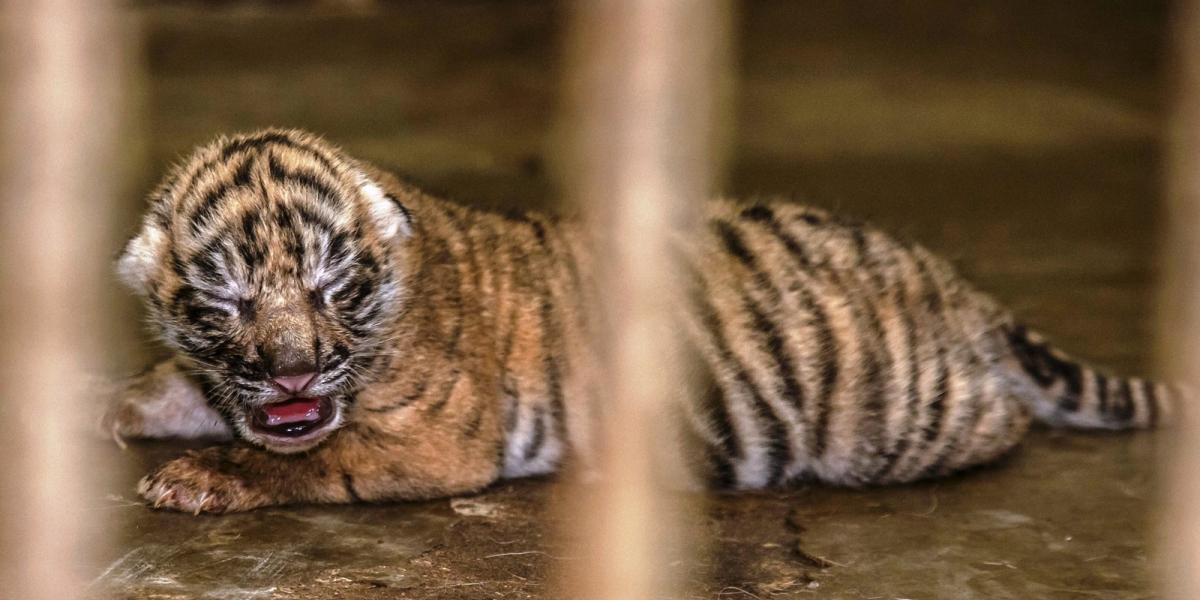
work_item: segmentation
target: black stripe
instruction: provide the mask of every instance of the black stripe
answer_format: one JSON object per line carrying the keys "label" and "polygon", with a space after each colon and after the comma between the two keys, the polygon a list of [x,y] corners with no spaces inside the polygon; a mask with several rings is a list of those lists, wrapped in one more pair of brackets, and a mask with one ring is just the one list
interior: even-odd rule
{"label": "black stripe", "polygon": [[257,149],[273,144],[304,152],[319,163],[322,167],[332,172],[338,171],[322,151],[294,139],[286,134],[279,132],[273,132],[249,137],[233,141],[223,148],[220,156],[220,160],[227,160],[242,150]]}
{"label": "black stripe", "polygon": [[799,272],[807,273],[811,263],[806,251],[798,241],[784,230],[770,207],[763,205],[756,205],[743,210],[741,214],[745,219],[763,224],[783,245],[798,264],[798,269],[790,269],[794,281],[788,287],[788,292],[799,295],[804,315],[808,317],[817,337],[817,346],[823,350],[814,358],[820,363],[816,366],[820,372],[820,389],[816,395],[805,399],[815,407],[816,417],[811,428],[812,435],[808,436],[808,454],[814,459],[820,458],[828,448],[828,433],[832,395],[839,377],[838,348],[827,315]]}
{"label": "black stripe", "polygon": [[1134,417],[1135,411],[1135,407],[1128,379],[1120,378],[1119,385],[1116,395],[1112,413],[1112,416],[1121,422],[1126,423]]}
{"label": "black stripe", "polygon": [[817,362],[814,366],[819,375],[819,387],[816,394],[804,399],[814,407],[816,415],[811,429],[812,433],[808,442],[808,453],[812,459],[820,458],[828,448],[829,427],[833,397],[840,375],[840,350],[827,314],[814,293],[808,286],[800,274],[793,271],[793,282],[788,287],[788,292],[799,295],[802,311],[808,318],[808,325],[814,329],[818,351],[811,359]]}
{"label": "black stripe", "polygon": [[1102,416],[1107,414],[1109,407],[1108,379],[1093,369],[1092,373],[1097,397],[1097,413]]}
{"label": "black stripe", "polygon": [[448,403],[461,376],[461,372],[456,367],[452,372],[448,381],[437,400],[430,404],[426,409],[426,414],[431,415],[435,415],[441,412]]}
{"label": "black stripe", "polygon": [[378,413],[393,411],[402,408],[411,404],[423,396],[428,387],[428,377],[422,377],[416,380],[413,390],[407,394],[402,395],[394,402],[383,406],[375,407],[358,407],[362,410]]}
{"label": "black stripe", "polygon": [[[849,231],[851,239],[855,248],[856,262],[857,266],[866,266],[873,263],[873,258],[870,254],[869,247],[866,237],[866,232],[861,226],[855,225],[847,225],[846,227]],[[872,276],[876,276],[878,273],[868,272]]]}
{"label": "black stripe", "polygon": [[218,272],[216,261],[218,255],[227,265],[231,260],[229,249],[226,244],[226,240],[219,236],[206,242],[204,246],[188,258],[185,264],[194,267],[193,271],[204,281],[215,286],[220,286],[226,283]]}
{"label": "black stripe", "polygon": [[484,404],[482,399],[477,399],[476,403],[466,421],[462,430],[463,436],[467,438],[475,438],[479,433],[483,418],[484,412]]}
{"label": "black stripe", "polygon": [[[512,372],[513,369],[510,369],[509,362],[515,342],[518,319],[521,313],[517,308],[515,303],[510,303],[512,307],[506,328],[502,332],[504,336],[504,345],[501,351],[499,364],[504,368],[505,372]],[[515,398],[518,390],[513,389],[507,389],[512,393]]]}
{"label": "black stripe", "polygon": [[[562,385],[562,366],[559,358],[564,354],[562,344],[564,332],[562,324],[558,320],[553,291],[548,280],[543,279],[538,290],[541,296],[540,321],[543,368],[555,434],[559,440],[566,440],[566,422]],[[544,253],[544,260],[548,263],[553,263],[553,255],[549,247],[545,228],[539,220],[533,218],[530,222],[540,247]]]}
{"label": "black stripe", "polygon": [[770,408],[759,389],[755,386],[745,367],[733,352],[723,334],[722,323],[714,307],[707,302],[708,294],[704,280],[698,271],[691,264],[685,263],[684,267],[688,274],[691,288],[688,295],[691,304],[707,330],[721,362],[730,365],[734,373],[734,377],[738,384],[749,393],[754,411],[758,420],[765,430],[765,436],[768,440],[767,453],[768,469],[772,483],[779,480],[785,465],[782,461],[790,450],[783,425]]}
{"label": "black stripe", "polygon": [[[863,353],[863,375],[864,384],[860,389],[862,406],[860,418],[857,429],[858,442],[855,457],[860,461],[866,463],[874,462],[886,449],[886,396],[885,367],[880,362],[878,353],[874,350],[869,350]],[[867,326],[871,327],[869,317]]]}
{"label": "black stripe", "polygon": [[772,211],[768,206],[756,205],[743,210],[741,215],[749,220],[763,224],[768,230],[773,235],[783,244],[790,254],[803,268],[811,267],[811,262],[805,250],[798,241],[784,230]]}
{"label": "black stripe", "polygon": [[982,381],[977,377],[972,376],[979,366],[979,357],[972,352],[968,367],[969,371],[966,378],[968,389],[957,404],[963,407],[963,415],[956,421],[954,430],[949,432],[933,462],[917,476],[919,480],[944,473],[945,466],[953,455],[967,454],[971,450],[963,442],[969,442],[978,422],[982,417],[983,413],[979,399],[982,393],[981,387]]}
{"label": "black stripe", "polygon": [[729,458],[714,451],[709,451],[707,455],[708,464],[711,471],[707,482],[710,488],[719,490],[729,489],[735,486],[737,479],[733,464]]}
{"label": "black stripe", "polygon": [[527,220],[534,232],[539,245],[545,247],[546,243],[546,231],[544,225],[536,218],[530,216],[526,216]]}
{"label": "black stripe", "polygon": [[890,383],[894,381],[894,367],[896,360],[888,343],[887,333],[879,317],[878,299],[890,289],[881,271],[881,266],[873,252],[866,230],[852,223],[849,227],[856,254],[857,273],[860,277],[864,274],[871,280],[871,286],[864,286],[867,293],[850,293],[855,290],[846,289],[846,297],[852,300],[849,305],[856,320],[862,316],[868,335],[859,337],[862,342],[873,341],[865,355],[868,387],[868,395],[864,400],[863,419],[859,423],[860,450],[857,454],[865,463],[883,458],[866,478],[870,479],[898,458],[896,443],[889,442],[889,432],[887,418],[890,403],[899,399],[900,395],[891,393]]}
{"label": "black stripe", "polygon": [[221,159],[227,160],[237,153],[249,149],[258,149],[265,145],[272,143],[287,144],[294,144],[292,138],[286,134],[281,132],[271,132],[262,134],[245,137],[230,142],[223,148],[220,154]]}
{"label": "black stripe", "polygon": [[221,181],[204,195],[196,208],[188,218],[189,226],[193,235],[198,235],[208,223],[211,214],[215,211],[218,204],[235,188],[231,181]]}
{"label": "black stripe", "polygon": [[729,223],[718,220],[713,220],[710,224],[721,240],[727,252],[735,257],[747,267],[755,268],[756,261],[754,256],[745,245],[739,233]]}
{"label": "black stripe", "polygon": [[721,490],[731,488],[736,481],[733,466],[728,455],[720,450],[719,445],[713,444],[702,435],[687,417],[685,408],[680,404],[675,404],[670,407],[671,423],[679,428],[678,435],[681,446],[684,452],[685,463],[691,472],[711,489]]}
{"label": "black stripe", "polygon": [[1082,369],[1079,364],[1058,358],[1045,344],[1035,344],[1028,337],[1028,331],[1022,324],[1007,328],[1007,335],[1011,349],[1024,370],[1043,388],[1047,388],[1062,380],[1066,386],[1059,398],[1058,405],[1061,410],[1068,412],[1078,411],[1080,404],[1080,396],[1082,389]]}
{"label": "black stripe", "polygon": [[237,187],[248,186],[251,184],[251,172],[254,162],[254,161],[247,157],[235,171],[232,183]]}
{"label": "black stripe", "polygon": [[418,281],[432,280],[437,282],[438,288],[444,292],[437,306],[430,308],[434,311],[442,313],[437,320],[440,324],[446,324],[449,320],[450,330],[439,332],[444,343],[443,351],[446,358],[455,359],[458,355],[464,328],[467,309],[465,305],[466,299],[463,293],[463,283],[458,261],[445,238],[435,238],[436,246],[432,251],[428,260],[423,260],[419,271],[413,280]]}
{"label": "black stripe", "polygon": [[[237,430],[237,419],[241,417],[241,409],[236,410],[229,402],[218,402],[217,400],[223,397],[216,385],[210,380],[204,377],[197,377],[195,373],[192,373],[194,382],[196,381],[202,390],[207,404],[217,412],[232,432]],[[224,452],[228,452],[228,446],[224,446]]]}
{"label": "black stripe", "polygon": [[785,341],[777,326],[760,308],[749,296],[744,294],[743,301],[747,310],[750,314],[753,326],[762,336],[766,344],[766,348],[775,366],[775,371],[783,385],[782,397],[790,402],[800,413],[802,419],[804,414],[804,395],[798,380],[793,361],[785,346]]}
{"label": "black stripe", "polygon": [[881,481],[885,478],[890,478],[894,470],[911,446],[913,437],[917,434],[915,427],[920,409],[919,365],[917,330],[908,301],[908,292],[901,277],[895,291],[893,299],[901,317],[906,334],[905,338],[908,360],[908,379],[906,389],[906,418],[898,435],[895,447],[889,452],[880,470],[874,474],[873,479]]}
{"label": "black stripe", "polygon": [[261,220],[261,214],[257,211],[251,210],[244,215],[242,221],[242,229],[245,235],[237,238],[236,247],[244,263],[253,270],[266,262],[266,250],[260,243],[260,238],[253,233]]}
{"label": "black stripe", "polygon": [[760,290],[768,294],[768,304],[778,307],[782,305],[782,294],[765,271],[760,268],[756,257],[746,245],[741,235],[733,225],[723,221],[713,220],[711,224],[721,238],[728,251],[738,259],[750,274],[754,282]]}
{"label": "black stripe", "polygon": [[695,344],[688,340],[685,344],[687,359],[686,365],[691,369],[688,385],[694,388],[689,396],[696,399],[696,407],[707,425],[711,428],[718,439],[721,453],[728,458],[740,459],[744,458],[744,450],[737,436],[726,404],[727,398],[712,367]]}
{"label": "black stripe", "polygon": [[812,429],[813,433],[808,451],[813,460],[822,457],[827,449],[833,397],[840,375],[840,349],[831,326],[828,315],[813,292],[800,277],[796,276],[788,291],[798,294],[804,311],[810,318],[810,325],[815,330],[816,346],[820,349],[814,359],[819,363],[815,366],[819,371],[819,389],[817,394],[806,399],[809,403],[814,405],[816,416]]}
{"label": "black stripe", "polygon": [[1157,396],[1154,384],[1148,380],[1142,380],[1141,382],[1147,413],[1147,425],[1152,426],[1157,425],[1158,415],[1158,405]]}
{"label": "black stripe", "polygon": [[199,234],[221,202],[232,190],[250,185],[252,181],[251,172],[254,162],[253,157],[248,156],[243,158],[241,163],[235,168],[233,178],[227,181],[223,180],[212,189],[207,192],[201,200],[198,206],[187,219],[193,234]]}
{"label": "black stripe", "polygon": [[257,149],[268,144],[275,143],[299,150],[306,151],[327,169],[335,171],[331,162],[315,149],[299,143],[284,134],[275,132],[248,137],[227,142],[220,152],[218,156],[203,163],[188,174],[186,183],[178,186],[172,186],[171,191],[177,198],[181,198],[191,193],[200,178],[220,164],[228,161],[243,150]]}
{"label": "black stripe", "polygon": [[296,204],[291,206],[292,211],[301,223],[312,226],[330,235],[340,232],[337,226],[323,215],[304,204]]}
{"label": "black stripe", "polygon": [[[743,293],[743,305],[751,317],[752,325],[763,337],[768,351],[775,365],[775,372],[783,387],[781,397],[792,405],[799,413],[799,421],[793,425],[805,430],[803,437],[810,446],[814,436],[811,428],[803,427],[808,421],[805,411],[805,396],[796,371],[796,363],[790,355],[784,338],[777,325],[766,313],[755,300]],[[750,273],[758,288],[768,294],[770,304],[777,309],[782,309],[782,294],[769,277],[760,267],[756,258],[746,245],[735,227],[723,221],[714,221],[713,225],[731,253],[737,256]],[[788,443],[786,465],[794,460],[794,449]],[[766,207],[758,207],[764,210],[755,213],[761,217],[770,212]]]}
{"label": "black stripe", "polygon": [[949,391],[949,372],[946,361],[945,351],[939,340],[934,340],[936,351],[936,375],[934,394],[928,405],[929,420],[924,431],[925,447],[940,435],[944,423],[945,411],[945,404]]}
{"label": "black stripe", "polygon": [[805,212],[801,214],[799,218],[809,225],[820,225],[826,222],[826,218],[813,212],[809,209],[805,209]]}
{"label": "black stripe", "polygon": [[262,221],[262,217],[260,211],[252,208],[243,213],[241,224],[243,233],[246,238],[256,238],[255,229]]}
{"label": "black stripe", "polygon": [[356,313],[363,303],[369,298],[371,293],[376,289],[371,278],[366,276],[357,276],[335,293],[331,299],[336,303],[340,305],[349,313]]}
{"label": "black stripe", "polygon": [[407,223],[411,224],[413,220],[411,212],[403,203],[392,194],[386,192],[385,197],[392,202],[401,214],[404,219]]}
{"label": "black stripe", "polygon": [[[866,465],[875,462],[886,448],[886,377],[890,371],[891,358],[886,348],[884,332],[875,307],[863,293],[863,283],[851,273],[848,281],[845,273],[833,270],[828,277],[829,284],[837,288],[836,296],[845,300],[860,348],[857,358],[861,372],[857,391],[860,407],[856,429],[856,443],[851,460],[855,463],[854,476],[861,478],[866,475]],[[866,269],[864,262],[870,258],[865,252],[865,240],[853,240],[857,254],[855,263]],[[877,465],[869,471],[877,471]]]}
{"label": "black stripe", "polygon": [[909,249],[917,268],[920,279],[924,283],[925,292],[922,299],[928,311],[939,319],[944,319],[943,311],[945,303],[942,297],[942,289],[938,282],[931,272],[926,262],[923,248],[914,246]]}
{"label": "black stripe", "polygon": [[[743,303],[752,320],[752,326],[765,338],[766,348],[775,366],[775,373],[783,385],[783,391],[781,395],[785,401],[789,401],[800,413],[799,422],[795,423],[796,428],[802,427],[804,420],[804,399],[791,360],[785,353],[784,341],[777,327],[748,295],[743,294]],[[787,436],[786,427],[782,426],[782,418],[766,403],[765,408],[772,419],[781,424],[775,431],[782,436],[786,447],[781,467],[791,464],[795,460],[794,450]],[[773,475],[772,484],[779,483],[776,478],[780,475]]]}
{"label": "black stripe", "polygon": [[310,189],[317,194],[319,200],[335,208],[341,208],[341,196],[335,192],[336,183],[322,180],[321,176],[316,172],[301,170],[289,170],[279,163],[274,154],[268,154],[268,165],[271,178],[281,184],[297,183]]}
{"label": "black stripe", "polygon": [[[917,461],[922,458],[934,440],[939,437],[944,426],[945,405],[949,392],[949,371],[946,359],[946,351],[937,328],[930,328],[930,339],[933,349],[935,366],[933,395],[925,405],[927,418],[916,448],[911,454]],[[944,322],[942,311],[944,304],[941,298],[940,289],[922,255],[920,247],[911,247],[910,252],[924,293],[920,295],[921,302],[931,318]]]}
{"label": "black stripe", "polygon": [[512,435],[518,423],[519,411],[520,403],[518,393],[513,387],[513,383],[506,373],[504,382],[502,385],[502,390],[504,406],[504,430],[507,438]]}
{"label": "black stripe", "polygon": [[457,359],[465,327],[465,321],[467,317],[467,304],[468,299],[464,293],[462,274],[458,267],[459,262],[448,243],[443,240],[443,252],[442,256],[446,262],[442,264],[443,269],[454,282],[443,281],[442,285],[448,294],[443,297],[442,302],[447,305],[444,309],[453,311],[453,322],[452,327],[445,339],[444,351],[446,358]]}
{"label": "black stripe", "polygon": [[[551,417],[554,421],[554,428],[559,439],[565,439],[565,421],[562,379],[558,348],[552,351],[543,336],[543,366],[545,374],[545,380],[551,408]],[[561,334],[556,325],[557,320],[549,316],[553,309],[548,298],[543,304],[543,335],[546,335],[551,327],[555,327],[555,332]],[[553,344],[556,348],[559,344]]]}
{"label": "black stripe", "polygon": [[760,204],[756,204],[742,209],[740,214],[744,218],[754,221],[767,223],[768,222],[773,222],[775,218],[773,210],[768,206]]}
{"label": "black stripe", "polygon": [[522,453],[524,461],[530,461],[537,457],[545,443],[545,434],[544,411],[543,407],[539,405],[534,407],[532,416],[534,429],[532,436]]}
{"label": "black stripe", "polygon": [[364,501],[355,490],[353,476],[347,471],[342,471],[342,480],[344,488],[352,503],[362,503]]}
{"label": "black stripe", "polygon": [[160,197],[153,200],[150,211],[153,216],[154,221],[159,227],[165,231],[170,229],[172,215],[165,198]]}
{"label": "black stripe", "polygon": [[[469,278],[473,289],[462,292],[463,297],[478,298],[482,288],[482,269],[478,261],[477,250],[469,228],[465,227],[462,219],[450,216],[447,222],[454,231],[456,239],[463,245],[463,253],[465,260],[456,261],[460,272],[458,281],[461,288]],[[461,272],[465,267],[466,275]]]}

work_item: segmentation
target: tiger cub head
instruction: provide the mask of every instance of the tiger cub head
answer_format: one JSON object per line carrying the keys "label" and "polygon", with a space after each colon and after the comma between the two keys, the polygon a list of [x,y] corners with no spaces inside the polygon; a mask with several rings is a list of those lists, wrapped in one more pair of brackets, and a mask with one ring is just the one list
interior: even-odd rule
{"label": "tiger cub head", "polygon": [[127,244],[116,265],[121,279],[145,300],[150,324],[158,336],[193,368],[211,403],[243,439],[276,452],[298,452],[316,445],[344,422],[351,394],[387,354],[392,321],[402,311],[406,289],[401,266],[412,223],[408,210],[369,177],[364,167],[321,139],[299,131],[273,130],[219,139],[197,150],[156,189],[139,231]]}

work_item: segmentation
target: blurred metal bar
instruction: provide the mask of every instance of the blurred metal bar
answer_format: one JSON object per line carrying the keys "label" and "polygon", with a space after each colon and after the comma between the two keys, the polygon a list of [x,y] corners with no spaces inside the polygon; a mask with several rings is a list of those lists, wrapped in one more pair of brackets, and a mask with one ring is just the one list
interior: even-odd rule
{"label": "blurred metal bar", "polygon": [[7,598],[68,600],[82,596],[92,544],[98,541],[107,515],[97,510],[89,486],[104,472],[85,451],[85,399],[78,389],[81,373],[94,371],[102,354],[100,330],[104,319],[100,291],[109,274],[110,245],[105,227],[110,218],[120,45],[116,36],[110,4],[102,0],[6,0],[0,7],[2,124],[0,128],[0,473],[6,479],[0,487],[0,594]]}
{"label": "blurred metal bar", "polygon": [[666,406],[680,390],[681,365],[670,359],[678,354],[669,316],[678,308],[671,269],[668,235],[689,227],[712,185],[719,85],[725,68],[730,6],[724,2],[668,0],[605,0],[576,4],[571,25],[567,124],[574,161],[568,177],[568,195],[582,205],[598,242],[598,272],[604,315],[611,328],[598,336],[599,356],[604,357],[606,380],[600,384],[603,419],[599,437],[601,482],[576,508],[575,516],[567,519],[585,539],[585,555],[570,566],[571,597],[632,600],[678,594],[677,569],[669,568],[667,557],[677,555],[681,531],[677,521],[685,512],[665,490],[686,480],[668,421],[680,418]]}
{"label": "blurred metal bar", "polygon": [[[1162,288],[1159,331],[1164,334],[1159,356],[1168,377],[1186,384],[1193,390],[1200,390],[1200,2],[1184,0],[1176,5],[1175,35],[1174,112],[1168,127],[1168,145],[1166,235],[1164,258],[1165,275]],[[1162,527],[1164,542],[1159,555],[1163,560],[1167,597],[1185,600],[1200,598],[1200,429],[1195,406],[1184,406],[1172,441],[1172,448],[1166,470],[1170,477],[1165,496],[1166,509]]]}

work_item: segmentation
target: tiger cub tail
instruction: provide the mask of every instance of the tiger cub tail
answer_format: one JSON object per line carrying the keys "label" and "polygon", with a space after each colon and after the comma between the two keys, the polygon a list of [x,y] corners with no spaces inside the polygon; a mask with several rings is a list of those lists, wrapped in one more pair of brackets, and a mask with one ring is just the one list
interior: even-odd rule
{"label": "tiger cub tail", "polygon": [[1139,378],[1125,378],[1108,375],[1069,356],[1052,346],[1040,335],[1021,325],[1011,325],[1005,330],[1010,348],[1021,369],[1036,388],[1030,395],[1034,417],[1047,425],[1080,429],[1124,430],[1164,426],[1177,419],[1184,400],[1191,395],[1181,387]]}

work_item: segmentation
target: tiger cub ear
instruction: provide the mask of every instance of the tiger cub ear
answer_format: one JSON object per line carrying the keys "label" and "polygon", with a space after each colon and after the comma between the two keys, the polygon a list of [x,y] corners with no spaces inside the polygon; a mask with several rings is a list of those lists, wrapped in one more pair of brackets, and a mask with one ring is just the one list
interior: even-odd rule
{"label": "tiger cub ear", "polygon": [[144,222],[142,229],[126,243],[116,263],[118,277],[135,293],[144,296],[149,294],[152,275],[160,261],[166,244],[166,236],[161,228],[148,217]]}
{"label": "tiger cub ear", "polygon": [[359,188],[368,204],[369,211],[378,228],[379,234],[386,241],[408,238],[412,233],[412,220],[411,215],[407,208],[394,196],[385,192],[381,187],[365,175],[359,175]]}

